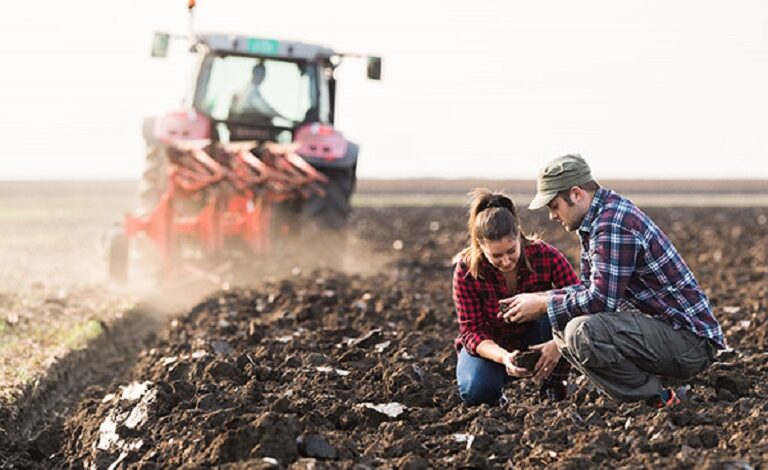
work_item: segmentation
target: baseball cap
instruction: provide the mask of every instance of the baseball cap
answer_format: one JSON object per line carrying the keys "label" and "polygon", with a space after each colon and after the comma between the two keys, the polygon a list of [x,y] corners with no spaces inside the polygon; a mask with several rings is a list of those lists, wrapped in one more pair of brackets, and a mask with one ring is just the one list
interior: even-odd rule
{"label": "baseball cap", "polygon": [[571,187],[581,185],[593,180],[589,166],[583,158],[578,154],[569,154],[553,160],[540,170],[537,179],[537,192],[534,198],[528,206],[528,210],[535,210],[546,206],[561,191],[570,189]]}

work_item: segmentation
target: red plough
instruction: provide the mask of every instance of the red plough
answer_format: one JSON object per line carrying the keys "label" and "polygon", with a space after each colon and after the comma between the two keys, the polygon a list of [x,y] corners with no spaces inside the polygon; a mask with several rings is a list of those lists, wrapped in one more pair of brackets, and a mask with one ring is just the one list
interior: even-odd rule
{"label": "red plough", "polygon": [[238,238],[256,254],[268,254],[270,249],[272,204],[298,198],[305,199],[315,195],[323,197],[325,193],[323,186],[328,179],[296,153],[296,146],[271,143],[259,145],[244,142],[210,145],[179,142],[168,146],[169,183],[156,208],[145,216],[125,215],[125,266],[117,265],[112,274],[124,278],[127,273],[127,241],[143,233],[154,243],[161,261],[161,277],[166,280],[186,261],[181,252],[182,240],[193,239],[205,259],[214,260],[221,259],[228,239]]}

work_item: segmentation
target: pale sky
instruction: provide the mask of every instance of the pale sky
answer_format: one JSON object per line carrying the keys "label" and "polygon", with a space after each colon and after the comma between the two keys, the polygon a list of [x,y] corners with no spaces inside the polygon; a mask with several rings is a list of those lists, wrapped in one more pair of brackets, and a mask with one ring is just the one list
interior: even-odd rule
{"label": "pale sky", "polygon": [[[382,55],[384,79],[379,83],[366,80],[363,62],[346,61],[339,71],[338,128],[362,146],[358,171],[361,177],[533,178],[546,160],[575,151],[587,157],[597,178],[768,178],[768,2],[755,0],[689,1],[573,1],[391,0],[386,2],[285,0],[198,0],[195,25],[199,31],[233,32],[261,37],[321,43],[338,50]],[[153,31],[188,32],[188,19],[185,0],[32,0],[4,2],[0,20],[0,129],[3,139],[0,179],[138,178],[143,160],[141,117],[179,105],[190,77],[183,50],[166,60],[151,59],[149,53]]]}

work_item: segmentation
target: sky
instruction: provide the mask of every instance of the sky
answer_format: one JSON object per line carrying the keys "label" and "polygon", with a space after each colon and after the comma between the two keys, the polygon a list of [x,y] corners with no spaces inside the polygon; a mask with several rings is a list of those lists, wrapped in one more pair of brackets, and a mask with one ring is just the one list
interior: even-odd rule
{"label": "sky", "polygon": [[[565,153],[580,153],[589,161],[597,178],[768,178],[768,2],[755,0],[597,1],[391,0],[387,2],[284,0],[197,0],[194,29],[325,44],[337,50],[383,56],[383,81],[367,81],[363,61],[347,60],[338,71],[337,127],[350,139],[361,144],[358,176],[370,178],[406,178],[411,177],[532,179],[547,161]],[[134,179],[140,176],[144,150],[141,127],[143,117],[178,107],[189,85],[190,57],[179,47],[166,60],[149,57],[153,31],[189,32],[189,17],[184,0],[71,0],[6,1],[0,20],[0,131],[3,137],[0,179]]]}

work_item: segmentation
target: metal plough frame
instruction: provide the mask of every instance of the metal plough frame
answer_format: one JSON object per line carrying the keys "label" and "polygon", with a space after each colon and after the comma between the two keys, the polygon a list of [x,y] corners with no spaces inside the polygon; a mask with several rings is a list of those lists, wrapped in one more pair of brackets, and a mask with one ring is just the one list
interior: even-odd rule
{"label": "metal plough frame", "polygon": [[[268,254],[270,249],[270,226],[273,203],[296,199],[304,199],[314,196],[325,197],[324,185],[329,180],[298,155],[294,144],[284,145],[274,143],[258,144],[254,142],[207,145],[180,141],[168,146],[169,170],[169,183],[156,208],[145,216],[125,215],[125,234],[128,240],[143,232],[154,243],[160,257],[163,277],[168,277],[185,261],[178,256],[181,237],[190,237],[196,240],[206,257],[214,258],[223,252],[226,237],[240,237],[256,254]],[[186,200],[202,201],[204,205],[192,215],[179,207]]]}

